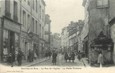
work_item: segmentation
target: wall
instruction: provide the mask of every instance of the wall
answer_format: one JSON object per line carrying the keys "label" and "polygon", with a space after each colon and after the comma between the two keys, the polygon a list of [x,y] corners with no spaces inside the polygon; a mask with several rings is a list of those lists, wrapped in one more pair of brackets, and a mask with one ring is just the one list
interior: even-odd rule
{"label": "wall", "polygon": [[109,6],[110,4],[109,9],[110,14],[109,12],[110,17],[110,20],[114,18],[115,16],[115,0],[109,0],[109,4],[110,2]]}
{"label": "wall", "polygon": [[[97,0],[90,0],[88,12],[89,12],[89,41],[91,41],[95,39],[99,34],[102,30],[103,32],[106,24],[106,21],[105,21],[108,17],[108,13],[107,8],[97,8]],[[105,34],[106,34],[106,33],[105,32]]]}
{"label": "wall", "polygon": [[64,47],[67,48],[69,47],[69,39],[68,35],[69,31],[68,33],[68,27],[64,27],[62,31],[61,38],[61,45],[63,49]]}
{"label": "wall", "polygon": [[1,60],[1,54],[2,42],[2,34],[1,36],[2,32],[1,23],[1,17],[0,19],[0,62]]}
{"label": "wall", "polygon": [[111,37],[114,43],[114,48],[113,55],[114,65],[115,63],[115,22],[111,27]]}

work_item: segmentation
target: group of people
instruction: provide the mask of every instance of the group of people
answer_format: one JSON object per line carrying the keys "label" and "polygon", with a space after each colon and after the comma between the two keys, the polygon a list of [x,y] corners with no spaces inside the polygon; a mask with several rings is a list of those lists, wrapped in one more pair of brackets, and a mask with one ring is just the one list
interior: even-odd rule
{"label": "group of people", "polygon": [[67,62],[68,59],[70,63],[71,59],[73,63],[75,59],[75,53],[74,52],[70,53],[65,52],[64,57],[65,61]]}
{"label": "group of people", "polygon": [[17,61],[19,67],[22,63],[22,57],[24,56],[22,51],[21,50],[20,48],[19,50],[18,50],[15,52],[9,53],[8,58],[7,56],[7,61],[10,65],[11,63],[12,68],[14,64],[14,61],[16,63]]}
{"label": "group of people", "polygon": [[33,50],[29,49],[29,52],[27,58],[28,63],[29,62],[33,62],[34,58],[34,54]]}

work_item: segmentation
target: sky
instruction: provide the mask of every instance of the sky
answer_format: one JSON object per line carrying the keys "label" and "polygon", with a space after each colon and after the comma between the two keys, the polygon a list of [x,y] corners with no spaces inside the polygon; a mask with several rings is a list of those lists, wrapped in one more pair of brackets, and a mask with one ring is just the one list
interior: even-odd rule
{"label": "sky", "polygon": [[67,26],[71,21],[77,21],[81,19],[84,20],[84,7],[82,5],[82,1],[84,0],[44,0],[46,4],[46,14],[49,14],[50,15],[51,23],[51,32],[54,33],[61,33],[62,29],[63,28]]}

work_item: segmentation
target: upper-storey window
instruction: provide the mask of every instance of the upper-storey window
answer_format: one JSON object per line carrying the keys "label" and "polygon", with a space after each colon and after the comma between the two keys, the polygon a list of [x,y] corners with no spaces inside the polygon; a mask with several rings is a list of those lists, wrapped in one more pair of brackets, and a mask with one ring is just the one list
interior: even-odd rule
{"label": "upper-storey window", "polygon": [[27,1],[29,6],[30,6],[30,0]]}
{"label": "upper-storey window", "polygon": [[37,8],[38,4],[37,6],[38,2],[37,4],[38,1],[36,0],[36,12],[38,12],[38,6]]}
{"label": "upper-storey window", "polygon": [[18,6],[16,1],[14,1],[14,13],[13,17],[15,21],[18,21]]}
{"label": "upper-storey window", "polygon": [[23,26],[27,25],[26,24],[26,13],[27,12],[23,11]]}
{"label": "upper-storey window", "polygon": [[97,0],[97,8],[105,8],[109,7],[109,0]]}
{"label": "upper-storey window", "polygon": [[34,0],[33,1],[33,6],[32,4],[34,10]]}
{"label": "upper-storey window", "polygon": [[9,17],[10,18],[11,17],[10,10],[10,0],[5,0],[5,16]]}

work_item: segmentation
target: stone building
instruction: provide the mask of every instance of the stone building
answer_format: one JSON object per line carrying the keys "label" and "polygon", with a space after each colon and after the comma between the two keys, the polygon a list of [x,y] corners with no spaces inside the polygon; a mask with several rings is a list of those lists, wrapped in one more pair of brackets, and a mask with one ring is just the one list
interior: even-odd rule
{"label": "stone building", "polygon": [[111,37],[114,43],[113,54],[113,60],[115,65],[115,1],[114,0],[110,0],[109,3],[110,3],[109,6],[110,4],[109,9],[109,13],[110,11],[109,16],[110,14],[109,18],[110,28],[111,33]]}
{"label": "stone building", "polygon": [[15,53],[15,51],[19,49],[20,47],[23,52],[25,56],[25,59],[27,59],[29,49],[33,50],[34,52],[35,53],[36,53],[38,57],[40,57],[43,47],[45,41],[44,40],[44,32],[45,34],[44,30],[45,18],[45,5],[46,7],[44,0],[7,0],[3,1],[0,1],[0,16],[1,20],[0,22],[2,26],[1,25],[0,31],[1,29],[0,33],[1,31],[0,44],[1,42],[0,47],[1,52],[0,54],[2,58],[4,48],[6,48],[9,54],[10,53]]}
{"label": "stone building", "polygon": [[50,17],[47,13],[45,16],[45,24],[44,29],[45,33],[44,37],[45,41],[45,47],[48,49],[50,49],[50,35],[51,29],[50,31],[51,27],[51,24],[50,26],[51,22]]}
{"label": "stone building", "polygon": [[89,61],[92,65],[93,64],[97,63],[97,60],[99,52],[102,51],[102,52],[104,56],[104,64],[112,63],[112,54],[113,50],[112,46],[113,48],[113,43],[111,38],[110,35],[109,21],[110,17],[109,19],[110,15],[109,17],[110,13],[109,15],[110,9],[109,11],[111,4],[110,5],[111,1],[112,0],[84,0],[83,2],[83,6],[84,6],[86,10],[85,14],[86,12],[85,21],[86,21],[85,24],[88,24],[86,30],[88,31],[87,38],[85,38],[89,41],[87,42],[88,44],[88,55]]}
{"label": "stone building", "polygon": [[59,50],[61,47],[61,38],[59,33],[56,33],[52,34],[52,49],[55,49]]}
{"label": "stone building", "polygon": [[61,37],[61,47],[63,51],[69,48],[69,40],[68,35],[69,37],[68,27],[64,27],[62,30]]}

